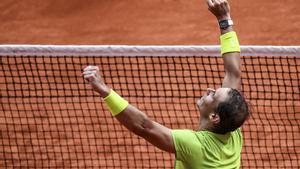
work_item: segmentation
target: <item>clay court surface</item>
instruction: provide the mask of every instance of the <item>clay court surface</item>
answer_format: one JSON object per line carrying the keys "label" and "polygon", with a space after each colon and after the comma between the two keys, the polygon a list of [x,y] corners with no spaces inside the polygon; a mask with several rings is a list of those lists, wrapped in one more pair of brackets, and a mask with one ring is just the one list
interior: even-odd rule
{"label": "clay court surface", "polygon": [[[174,157],[157,149],[125,130],[105,110],[99,99],[85,84],[80,75],[83,66],[93,63],[98,64],[104,69],[103,73],[108,83],[118,90],[133,103],[145,111],[152,117],[172,128],[197,128],[198,118],[197,111],[193,105],[194,97],[200,96],[207,87],[216,87],[221,85],[222,73],[213,71],[222,66],[222,60],[213,58],[161,58],[148,59],[124,58],[97,58],[81,59],[77,57],[46,58],[38,57],[13,58],[3,57],[1,61],[2,70],[18,70],[14,71],[0,72],[6,84],[1,83],[2,105],[3,114],[0,113],[0,167],[13,168],[48,168],[125,168],[150,168],[154,165],[158,168],[172,168]],[[219,32],[215,18],[208,12],[205,2],[200,0],[71,0],[52,0],[34,1],[0,0],[0,44],[50,44],[69,45],[73,44],[90,45],[213,45],[218,44]],[[299,165],[299,149],[300,145],[299,124],[300,105],[299,100],[299,60],[293,57],[277,60],[265,58],[245,59],[243,88],[247,97],[253,100],[255,113],[245,125],[245,147],[242,155],[244,168],[294,168]],[[242,45],[300,45],[300,0],[231,0],[231,6],[235,27]],[[168,73],[168,68],[174,68],[177,78]],[[187,71],[183,70],[188,66],[191,70]],[[274,73],[265,73],[266,69]],[[280,90],[288,94],[283,96]],[[184,112],[190,112],[186,118]],[[211,76],[218,77],[214,81]],[[269,120],[267,126],[264,120]],[[286,122],[289,127],[283,127]],[[151,78],[144,78],[145,74]],[[281,112],[290,112],[282,115]],[[279,79],[274,81],[274,76]],[[18,76],[13,80],[12,76]]]}
{"label": "clay court surface", "polygon": [[[0,29],[0,43],[5,44],[9,43],[16,44],[105,44],[158,45],[201,45],[218,44],[218,30],[215,18],[208,11],[204,0],[74,0],[70,1],[66,0],[42,0],[44,1],[32,0],[21,1],[13,0],[1,0],[0,7],[0,18],[1,22]],[[300,45],[300,0],[231,0],[232,14],[240,40],[242,45]]]}

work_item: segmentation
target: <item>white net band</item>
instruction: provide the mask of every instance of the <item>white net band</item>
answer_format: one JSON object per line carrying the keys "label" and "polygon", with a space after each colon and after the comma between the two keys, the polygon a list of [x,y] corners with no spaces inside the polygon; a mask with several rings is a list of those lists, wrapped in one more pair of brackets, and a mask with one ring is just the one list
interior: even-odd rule
{"label": "white net band", "polygon": [[[220,56],[220,46],[138,46],[116,45],[51,45],[0,45],[0,56]],[[300,46],[241,46],[241,55],[244,56],[300,56]]]}

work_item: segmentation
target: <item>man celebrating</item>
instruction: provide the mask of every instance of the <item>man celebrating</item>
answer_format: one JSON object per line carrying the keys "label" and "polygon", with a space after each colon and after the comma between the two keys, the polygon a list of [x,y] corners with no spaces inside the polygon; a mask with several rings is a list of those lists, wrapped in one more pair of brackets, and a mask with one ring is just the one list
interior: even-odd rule
{"label": "man celebrating", "polygon": [[217,89],[207,89],[207,93],[203,97],[197,101],[197,105],[200,111],[200,126],[199,131],[185,130],[172,130],[148,118],[146,114],[131,105],[124,99],[106,85],[99,73],[99,68],[95,66],[89,66],[84,69],[83,76],[100,95],[104,100],[113,116],[123,125],[129,130],[142,137],[155,146],[165,151],[176,154],[176,160],[175,169],[181,169],[230,168],[239,168],[242,146],[242,136],[240,128],[249,115],[247,104],[238,89],[240,88],[240,49],[238,39],[236,34],[233,30],[233,22],[230,16],[230,8],[227,0],[207,0],[208,8],[216,17],[219,23],[221,34],[221,52],[224,60],[225,74],[222,87]]}

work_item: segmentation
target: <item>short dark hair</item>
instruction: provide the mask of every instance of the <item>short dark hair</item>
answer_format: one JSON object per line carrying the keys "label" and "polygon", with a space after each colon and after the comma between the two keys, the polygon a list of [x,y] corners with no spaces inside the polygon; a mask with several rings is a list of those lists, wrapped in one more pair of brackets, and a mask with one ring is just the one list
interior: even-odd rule
{"label": "short dark hair", "polygon": [[218,114],[220,118],[220,122],[213,127],[213,132],[220,134],[225,134],[225,133],[233,131],[239,128],[246,120],[249,117],[250,113],[248,109],[248,104],[245,99],[238,90],[234,89],[231,89],[228,93],[229,97],[226,101],[219,103],[217,107],[215,108],[214,113]]}

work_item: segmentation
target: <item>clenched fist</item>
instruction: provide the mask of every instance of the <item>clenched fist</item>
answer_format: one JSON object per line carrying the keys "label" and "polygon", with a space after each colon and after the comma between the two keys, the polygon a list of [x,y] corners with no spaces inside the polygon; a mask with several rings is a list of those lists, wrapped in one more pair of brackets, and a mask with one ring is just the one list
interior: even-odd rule
{"label": "clenched fist", "polygon": [[89,82],[95,91],[101,95],[101,97],[104,97],[109,94],[110,90],[110,88],[104,83],[103,79],[100,74],[99,72],[99,68],[96,66],[87,66],[83,71],[82,76],[83,74],[84,79]]}
{"label": "clenched fist", "polygon": [[229,4],[227,0],[207,0],[208,8],[216,17],[219,20],[225,20],[230,19],[230,8]]}

